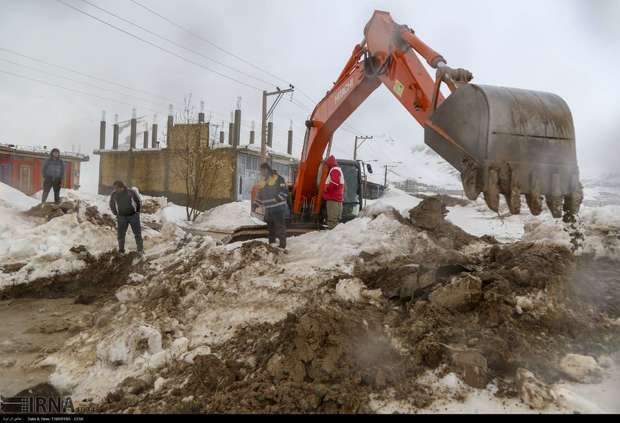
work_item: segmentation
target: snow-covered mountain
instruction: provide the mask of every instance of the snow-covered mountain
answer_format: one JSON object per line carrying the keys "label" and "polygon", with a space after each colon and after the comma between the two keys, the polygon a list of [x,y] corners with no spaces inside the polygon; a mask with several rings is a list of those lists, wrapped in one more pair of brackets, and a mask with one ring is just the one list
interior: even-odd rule
{"label": "snow-covered mountain", "polygon": [[385,137],[377,138],[364,144],[358,153],[358,157],[372,165],[374,172],[368,178],[373,182],[383,184],[385,176],[385,166],[389,165],[387,179],[389,184],[411,180],[417,183],[447,190],[460,190],[461,186],[459,172],[427,146],[418,144],[414,145],[408,142],[400,141],[387,136]]}

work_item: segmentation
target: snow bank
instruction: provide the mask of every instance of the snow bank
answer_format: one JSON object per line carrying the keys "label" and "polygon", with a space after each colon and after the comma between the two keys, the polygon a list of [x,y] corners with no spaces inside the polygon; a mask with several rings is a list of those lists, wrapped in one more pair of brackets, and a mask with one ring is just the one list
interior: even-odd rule
{"label": "snow bank", "polygon": [[209,210],[203,213],[197,218],[192,227],[202,230],[209,231],[232,231],[239,227],[257,225],[264,225],[264,222],[254,218],[250,215],[251,205],[251,201],[242,201],[224,204]]}
{"label": "snow bank", "polygon": [[390,186],[385,192],[383,196],[376,200],[367,200],[366,212],[370,214],[379,214],[387,211],[391,206],[402,214],[402,215],[406,217],[409,210],[417,206],[422,200],[394,187]]}
{"label": "snow bank", "polygon": [[520,239],[524,233],[524,223],[529,217],[525,215],[500,215],[494,212],[487,207],[483,200],[480,199],[466,206],[457,206],[448,208],[449,212],[446,219],[472,235],[479,236],[489,235],[494,237],[501,242],[513,242]]}
{"label": "snow bank", "polygon": [[5,207],[15,209],[21,211],[25,211],[37,205],[38,201],[35,199],[26,195],[20,191],[17,190],[3,183],[0,183],[0,204],[4,202]]}
{"label": "snow bank", "polygon": [[[592,255],[596,258],[606,258],[614,260],[620,260],[620,206],[605,206],[603,207],[583,207],[578,217],[577,227],[583,232],[585,239],[576,254]],[[545,242],[571,247],[571,235],[565,230],[566,226],[561,220],[544,218],[532,218],[526,222],[523,240],[533,242]]]}

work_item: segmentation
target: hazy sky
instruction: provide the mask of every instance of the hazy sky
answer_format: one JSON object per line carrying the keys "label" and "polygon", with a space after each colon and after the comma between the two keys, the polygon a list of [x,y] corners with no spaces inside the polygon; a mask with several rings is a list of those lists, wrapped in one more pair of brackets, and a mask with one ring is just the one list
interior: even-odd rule
{"label": "hazy sky", "polygon": [[[306,96],[319,100],[337,77],[355,44],[362,39],[364,26],[375,9],[389,10],[396,21],[407,25],[454,66],[472,70],[476,82],[554,92],[562,96],[572,109],[577,133],[579,161],[584,175],[616,169],[620,151],[620,104],[617,85],[620,66],[620,0],[598,0],[464,1],[368,0],[138,0],[225,49],[296,85],[305,94],[294,93],[295,102],[314,106]],[[141,115],[151,116],[157,110],[163,123],[169,98],[180,108],[187,93],[192,93],[197,107],[201,98],[216,122],[227,121],[238,96],[242,97],[244,139],[253,119],[259,125],[261,90],[274,87],[246,75],[285,86],[283,82],[265,74],[152,15],[128,0],[87,0],[172,40],[244,73],[238,73],[154,37],[79,0],[61,0],[202,65],[259,88],[249,88],[180,59],[104,25],[53,0],[0,0],[0,142],[33,145],[52,145],[89,152],[98,145],[98,123],[103,109],[107,111],[109,123],[117,112],[122,120],[129,118],[133,104]],[[349,119],[348,127],[363,134],[386,134],[410,146],[423,143],[423,131],[386,89],[381,88]],[[275,113],[276,139],[283,147],[290,120],[294,120],[296,152],[303,140],[303,123],[309,112],[285,100]],[[11,54],[4,48],[143,91],[147,94],[93,80]],[[350,155],[354,134],[340,130],[334,138],[339,155]],[[104,100],[51,87],[2,72],[21,75],[112,99]],[[105,91],[79,81],[114,91]]]}

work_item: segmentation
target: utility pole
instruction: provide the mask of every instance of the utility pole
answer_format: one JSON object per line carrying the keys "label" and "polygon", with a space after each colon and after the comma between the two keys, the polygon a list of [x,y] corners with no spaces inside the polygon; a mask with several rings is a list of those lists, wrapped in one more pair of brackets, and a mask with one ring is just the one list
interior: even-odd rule
{"label": "utility pole", "polygon": [[[266,162],[267,155],[266,152],[267,123],[271,117],[277,105],[285,94],[290,92],[291,94],[294,90],[294,88],[291,84],[288,89],[282,90],[278,86],[276,91],[272,92],[263,91],[262,108],[261,137],[261,158],[262,162]],[[268,97],[275,96],[277,97],[269,108],[267,108],[268,102]]]}
{"label": "utility pole", "polygon": [[[356,136],[355,139],[355,143],[353,159],[354,161],[357,160],[357,152],[358,148],[362,146],[366,140],[371,140],[375,138],[372,136]],[[362,141],[361,142],[358,146],[358,141]]]}
{"label": "utility pole", "polygon": [[402,162],[392,162],[392,164],[388,164],[384,165],[385,170],[384,181],[384,188],[387,188],[387,177],[388,171],[389,169],[399,167],[396,165],[402,164]]}

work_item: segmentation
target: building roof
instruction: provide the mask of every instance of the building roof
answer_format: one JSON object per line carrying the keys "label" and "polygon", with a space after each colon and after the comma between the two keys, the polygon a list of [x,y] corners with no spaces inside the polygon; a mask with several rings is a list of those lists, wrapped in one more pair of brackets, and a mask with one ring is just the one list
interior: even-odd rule
{"label": "building roof", "polygon": [[[12,154],[16,154],[33,157],[48,158],[53,148],[33,146],[26,146],[0,143],[0,153],[4,152]],[[60,151],[60,157],[67,160],[84,162],[89,161],[89,156],[80,153],[70,152],[66,152]]]}

